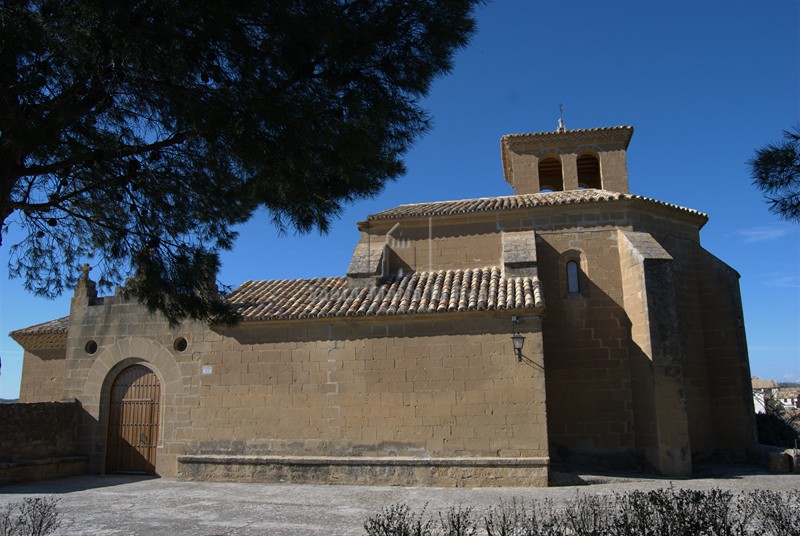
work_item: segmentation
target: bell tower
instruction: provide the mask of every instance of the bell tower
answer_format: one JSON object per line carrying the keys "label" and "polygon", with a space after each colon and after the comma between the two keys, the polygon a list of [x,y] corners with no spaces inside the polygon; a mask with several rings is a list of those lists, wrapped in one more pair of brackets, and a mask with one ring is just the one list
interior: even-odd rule
{"label": "bell tower", "polygon": [[626,157],[626,151],[633,133],[633,126],[624,126],[574,130],[567,130],[559,120],[559,127],[556,131],[522,134],[511,134],[501,137],[501,151],[505,179],[514,189],[516,195],[593,188],[622,193],[629,193]]}

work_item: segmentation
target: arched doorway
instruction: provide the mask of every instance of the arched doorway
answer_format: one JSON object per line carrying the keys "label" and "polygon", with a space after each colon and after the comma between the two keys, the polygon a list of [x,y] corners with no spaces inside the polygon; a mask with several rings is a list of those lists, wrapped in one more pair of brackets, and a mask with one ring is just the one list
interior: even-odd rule
{"label": "arched doorway", "polygon": [[111,388],[110,399],[106,464],[106,472],[112,473],[155,474],[156,456],[159,427],[160,383],[155,373],[150,369],[142,365],[133,365],[122,370],[115,379]]}

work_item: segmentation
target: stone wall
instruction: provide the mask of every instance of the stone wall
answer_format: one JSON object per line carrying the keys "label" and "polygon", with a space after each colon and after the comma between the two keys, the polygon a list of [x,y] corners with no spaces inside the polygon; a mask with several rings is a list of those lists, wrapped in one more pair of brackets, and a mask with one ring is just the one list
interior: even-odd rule
{"label": "stone wall", "polygon": [[[657,466],[657,455],[659,419],[670,423],[674,418],[658,413],[653,387],[655,368],[643,347],[652,349],[651,335],[653,319],[648,317],[647,290],[640,275],[636,283],[630,278],[634,271],[640,274],[642,259],[623,259],[618,252],[617,230],[637,232],[651,237],[672,256],[672,276],[664,284],[657,282],[651,292],[672,292],[673,311],[657,312],[655,320],[668,313],[677,321],[670,328],[673,365],[661,371],[683,370],[669,382],[676,407],[686,407],[680,420],[688,420],[691,451],[700,460],[723,452],[739,460],[752,444],[752,420],[742,384],[749,376],[736,272],[700,248],[697,216],[676,219],[674,212],[659,206],[646,211],[611,205],[608,210],[571,208],[569,212],[544,218],[545,211],[538,211],[536,216],[513,223],[538,230],[538,269],[548,308],[543,327],[547,371],[548,413],[551,455],[583,453],[590,455],[635,452],[638,460]],[[579,295],[567,294],[565,260],[580,258],[584,287]],[[685,432],[676,433],[668,426],[662,433],[661,444],[673,445],[677,458],[687,459]],[[737,433],[736,440],[720,439]],[[627,454],[622,459],[635,460]]]}
{"label": "stone wall", "polygon": [[[508,334],[509,319],[454,320],[444,321],[433,318],[424,321],[362,322],[368,325],[310,325],[306,328],[330,333],[324,340],[307,332],[308,340],[287,334],[297,341],[234,344],[233,352],[209,354],[203,363],[214,371],[199,377],[199,408],[193,412],[192,443],[199,452],[226,451],[316,455],[333,454],[376,456],[412,455],[429,457],[465,453],[476,456],[539,456],[546,452],[543,376],[537,369],[517,363]],[[262,326],[258,338],[274,341],[279,336],[268,326]],[[536,332],[528,334],[531,355],[537,357]],[[384,332],[379,336],[367,334],[375,328]]]}
{"label": "stone wall", "polygon": [[[517,327],[527,338],[522,363],[517,363],[510,342],[511,316],[531,312],[510,310],[260,322],[223,330],[189,322],[175,328],[118,296],[97,299],[79,292],[73,302],[63,373],[63,396],[78,398],[87,412],[79,425],[80,449],[91,452],[91,471],[103,472],[109,390],[114,378],[126,367],[141,362],[156,372],[162,387],[157,473],[168,476],[231,478],[287,478],[286,474],[326,474],[339,481],[385,478],[389,482],[465,485],[466,474],[481,475],[482,482],[541,482],[550,453],[568,461],[573,456],[601,456],[630,464],[650,465],[674,475],[686,473],[689,447],[699,456],[721,449],[739,452],[750,445],[753,427],[747,419],[747,360],[735,272],[699,247],[699,228],[705,220],[702,215],[636,200],[617,202],[519,210],[506,217],[498,213],[452,215],[430,220],[378,221],[363,225],[359,246],[369,267],[354,273],[373,277],[377,260],[384,253],[390,269],[430,270],[513,265],[519,255],[504,259],[503,238],[524,230],[533,251],[524,260],[541,279],[547,311],[543,319],[538,311]],[[566,265],[571,259],[580,262],[580,292],[567,290]],[[31,360],[30,373],[54,367]],[[519,478],[519,469],[508,461],[528,464]],[[367,250],[380,243],[378,254]]]}
{"label": "stone wall", "polygon": [[[631,367],[628,345],[630,334],[630,322],[623,307],[622,286],[617,248],[617,230],[610,228],[576,228],[570,232],[540,232],[539,257],[539,274],[542,279],[548,311],[543,325],[544,351],[547,362],[548,422],[551,451],[564,461],[587,455],[633,461],[636,448],[634,437],[634,410],[631,388]],[[578,260],[581,268],[579,293],[567,293],[566,264],[567,260]]]}
{"label": "stone wall", "polygon": [[24,351],[23,370],[20,388],[20,402],[25,403],[62,401],[63,393],[65,357],[64,349],[56,350],[47,350],[38,349]]}
{"label": "stone wall", "polygon": [[[533,229],[536,235],[535,269],[542,283],[547,310],[542,327],[546,369],[548,429],[551,455],[576,459],[582,455],[682,474],[687,473],[689,450],[702,460],[718,450],[742,451],[747,446],[721,445],[713,438],[712,407],[718,402],[721,386],[708,358],[738,355],[723,366],[729,378],[748,378],[742,367],[743,329],[736,328],[722,336],[724,330],[741,323],[729,296],[738,296],[737,286],[727,282],[728,273],[705,262],[698,232],[706,218],[697,213],[654,204],[629,201],[617,203],[543,207],[515,212],[513,217],[495,214],[463,214],[437,218],[371,222],[363,231],[361,243],[376,243],[389,232],[392,268],[443,269],[466,266],[499,266],[503,264],[502,235]],[[663,260],[628,253],[620,244],[619,232],[644,236],[666,255]],[[572,294],[567,291],[566,262],[579,260],[581,292]],[[738,384],[727,405],[739,416],[747,411]],[[752,425],[737,417],[731,428],[752,430]],[[726,352],[715,347],[721,341],[729,345]],[[658,402],[668,391],[671,402]],[[714,330],[713,344],[709,339],[708,329]],[[652,263],[645,274],[645,261]],[[673,451],[664,459],[664,449]],[[660,356],[656,367],[652,357]]]}
{"label": "stone wall", "polygon": [[86,458],[78,449],[75,440],[75,427],[81,408],[77,402],[49,403],[0,404],[0,483],[6,483],[37,480],[84,473],[86,469]]}
{"label": "stone wall", "polygon": [[703,339],[708,375],[715,380],[709,384],[709,392],[715,451],[731,457],[738,461],[744,461],[750,447],[755,444],[755,416],[742,308],[739,286],[739,274],[727,265],[706,251],[701,249],[700,258],[702,273],[701,298],[703,302],[704,322]]}
{"label": "stone wall", "polygon": [[[407,460],[411,467],[425,459],[437,459],[451,469],[438,471],[441,485],[458,485],[447,474],[467,472],[471,459],[526,459],[537,468],[527,470],[527,478],[514,480],[520,485],[546,484],[548,452],[540,316],[527,317],[519,327],[526,338],[524,363],[516,362],[509,331],[512,311],[321,320],[270,321],[224,329],[189,323],[174,329],[116,297],[101,304],[73,308],[66,373],[68,394],[81,400],[90,417],[83,424],[80,432],[92,454],[92,471],[103,471],[109,387],[115,376],[128,365],[141,362],[155,371],[162,384],[162,413],[156,473],[174,477],[180,472],[179,457],[215,455],[306,458],[317,456]],[[484,466],[485,483],[499,482],[519,467]],[[230,479],[246,478],[253,465],[241,471],[229,474]],[[179,350],[172,342],[182,336],[188,343],[186,350]],[[400,475],[422,474],[429,469],[401,470]],[[85,352],[89,339],[99,347],[95,354]],[[220,471],[201,470],[221,478]],[[194,473],[187,469],[181,473],[187,477]]]}
{"label": "stone wall", "polygon": [[496,226],[481,224],[473,224],[469,222],[443,222],[438,220],[402,222],[385,235],[372,237],[372,243],[384,238],[393,254],[388,271],[394,273],[400,269],[408,271],[453,270],[463,270],[500,265],[502,246]]}
{"label": "stone wall", "polygon": [[[522,328],[527,338],[526,353],[531,362],[518,363],[509,340],[509,316],[471,318],[469,314],[415,319],[367,319],[338,323],[303,323],[235,329],[208,343],[209,353],[202,363],[212,371],[199,377],[198,407],[193,409],[191,427],[176,432],[188,435],[187,454],[228,454],[276,457],[292,458],[291,466],[310,470],[318,465],[331,474],[325,481],[445,485],[546,484],[547,444],[544,381],[538,318],[529,318]],[[238,479],[240,472],[219,472],[219,464],[206,464],[206,474]],[[227,352],[213,352],[229,337],[237,340]],[[510,461],[535,460],[535,469],[515,466]],[[257,475],[286,480],[291,475],[261,471]],[[305,482],[305,478],[294,476],[291,481]],[[314,456],[313,463],[299,463]]]}

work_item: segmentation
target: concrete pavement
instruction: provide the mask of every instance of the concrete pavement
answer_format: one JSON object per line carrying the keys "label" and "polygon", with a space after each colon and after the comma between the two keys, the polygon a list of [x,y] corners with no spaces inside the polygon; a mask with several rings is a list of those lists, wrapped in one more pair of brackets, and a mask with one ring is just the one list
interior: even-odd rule
{"label": "concrete pavement", "polygon": [[782,491],[800,489],[800,474],[773,475],[747,467],[725,467],[706,471],[705,477],[682,480],[672,480],[634,476],[567,475],[564,480],[574,482],[582,481],[591,485],[542,488],[487,488],[477,489],[384,487],[204,482],[192,482],[119,476],[83,476],[36,483],[0,487],[0,507],[28,496],[58,497],[63,524],[56,534],[74,536],[162,535],[169,536],[224,536],[364,535],[363,523],[366,518],[379,512],[382,507],[402,502],[418,512],[427,504],[427,512],[445,511],[452,506],[471,506],[481,513],[503,501],[550,499],[557,505],[575,498],[576,494],[611,493],[667,487],[702,489],[720,488],[736,492],[763,489]]}

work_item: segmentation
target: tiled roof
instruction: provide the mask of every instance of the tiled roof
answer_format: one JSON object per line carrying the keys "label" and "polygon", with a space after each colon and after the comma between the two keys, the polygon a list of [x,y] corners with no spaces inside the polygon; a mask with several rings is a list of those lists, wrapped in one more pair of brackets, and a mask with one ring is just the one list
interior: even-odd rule
{"label": "tiled roof", "polygon": [[447,270],[410,273],[385,279],[380,284],[368,287],[350,288],[345,277],[308,279],[260,281],[247,281],[227,296],[226,300],[241,313],[245,320],[257,320],[394,315],[526,308],[531,309],[544,307],[539,280],[534,277],[504,278],[499,267],[470,270]]}
{"label": "tiled roof", "polygon": [[388,210],[369,215],[367,221],[406,218],[480,213],[552,206],[609,202],[623,200],[636,200],[649,204],[663,206],[693,214],[707,219],[707,215],[695,210],[641,196],[595,189],[576,190],[469,199],[401,205]]}
{"label": "tiled roof", "polygon": [[566,135],[575,136],[590,135],[596,138],[597,135],[622,133],[627,135],[628,140],[633,135],[633,126],[614,126],[612,127],[603,127],[583,129],[569,129],[563,132],[555,131],[543,131],[530,133],[508,134],[503,136],[502,139],[528,138],[533,137],[563,137]]}
{"label": "tiled roof", "polygon": [[752,389],[777,389],[778,387],[777,383],[773,380],[767,380],[759,378],[755,376],[751,378]]}
{"label": "tiled roof", "polygon": [[32,334],[59,333],[67,333],[69,325],[69,316],[65,316],[57,319],[13,331],[9,335],[13,337],[16,336]]}
{"label": "tiled roof", "polygon": [[[503,277],[499,267],[469,270],[447,270],[411,273],[387,278],[374,286],[350,288],[346,277],[284,280],[246,281],[225,298],[230,305],[241,313],[244,320],[263,320],[416,314],[510,309],[542,309],[544,305],[540,283],[537,277]],[[10,336],[24,346],[49,347],[66,344],[69,316],[10,332]]]}
{"label": "tiled roof", "polygon": [[26,348],[58,348],[66,345],[69,323],[69,316],[66,316],[43,323],[13,331],[8,335],[14,340],[22,346]]}

